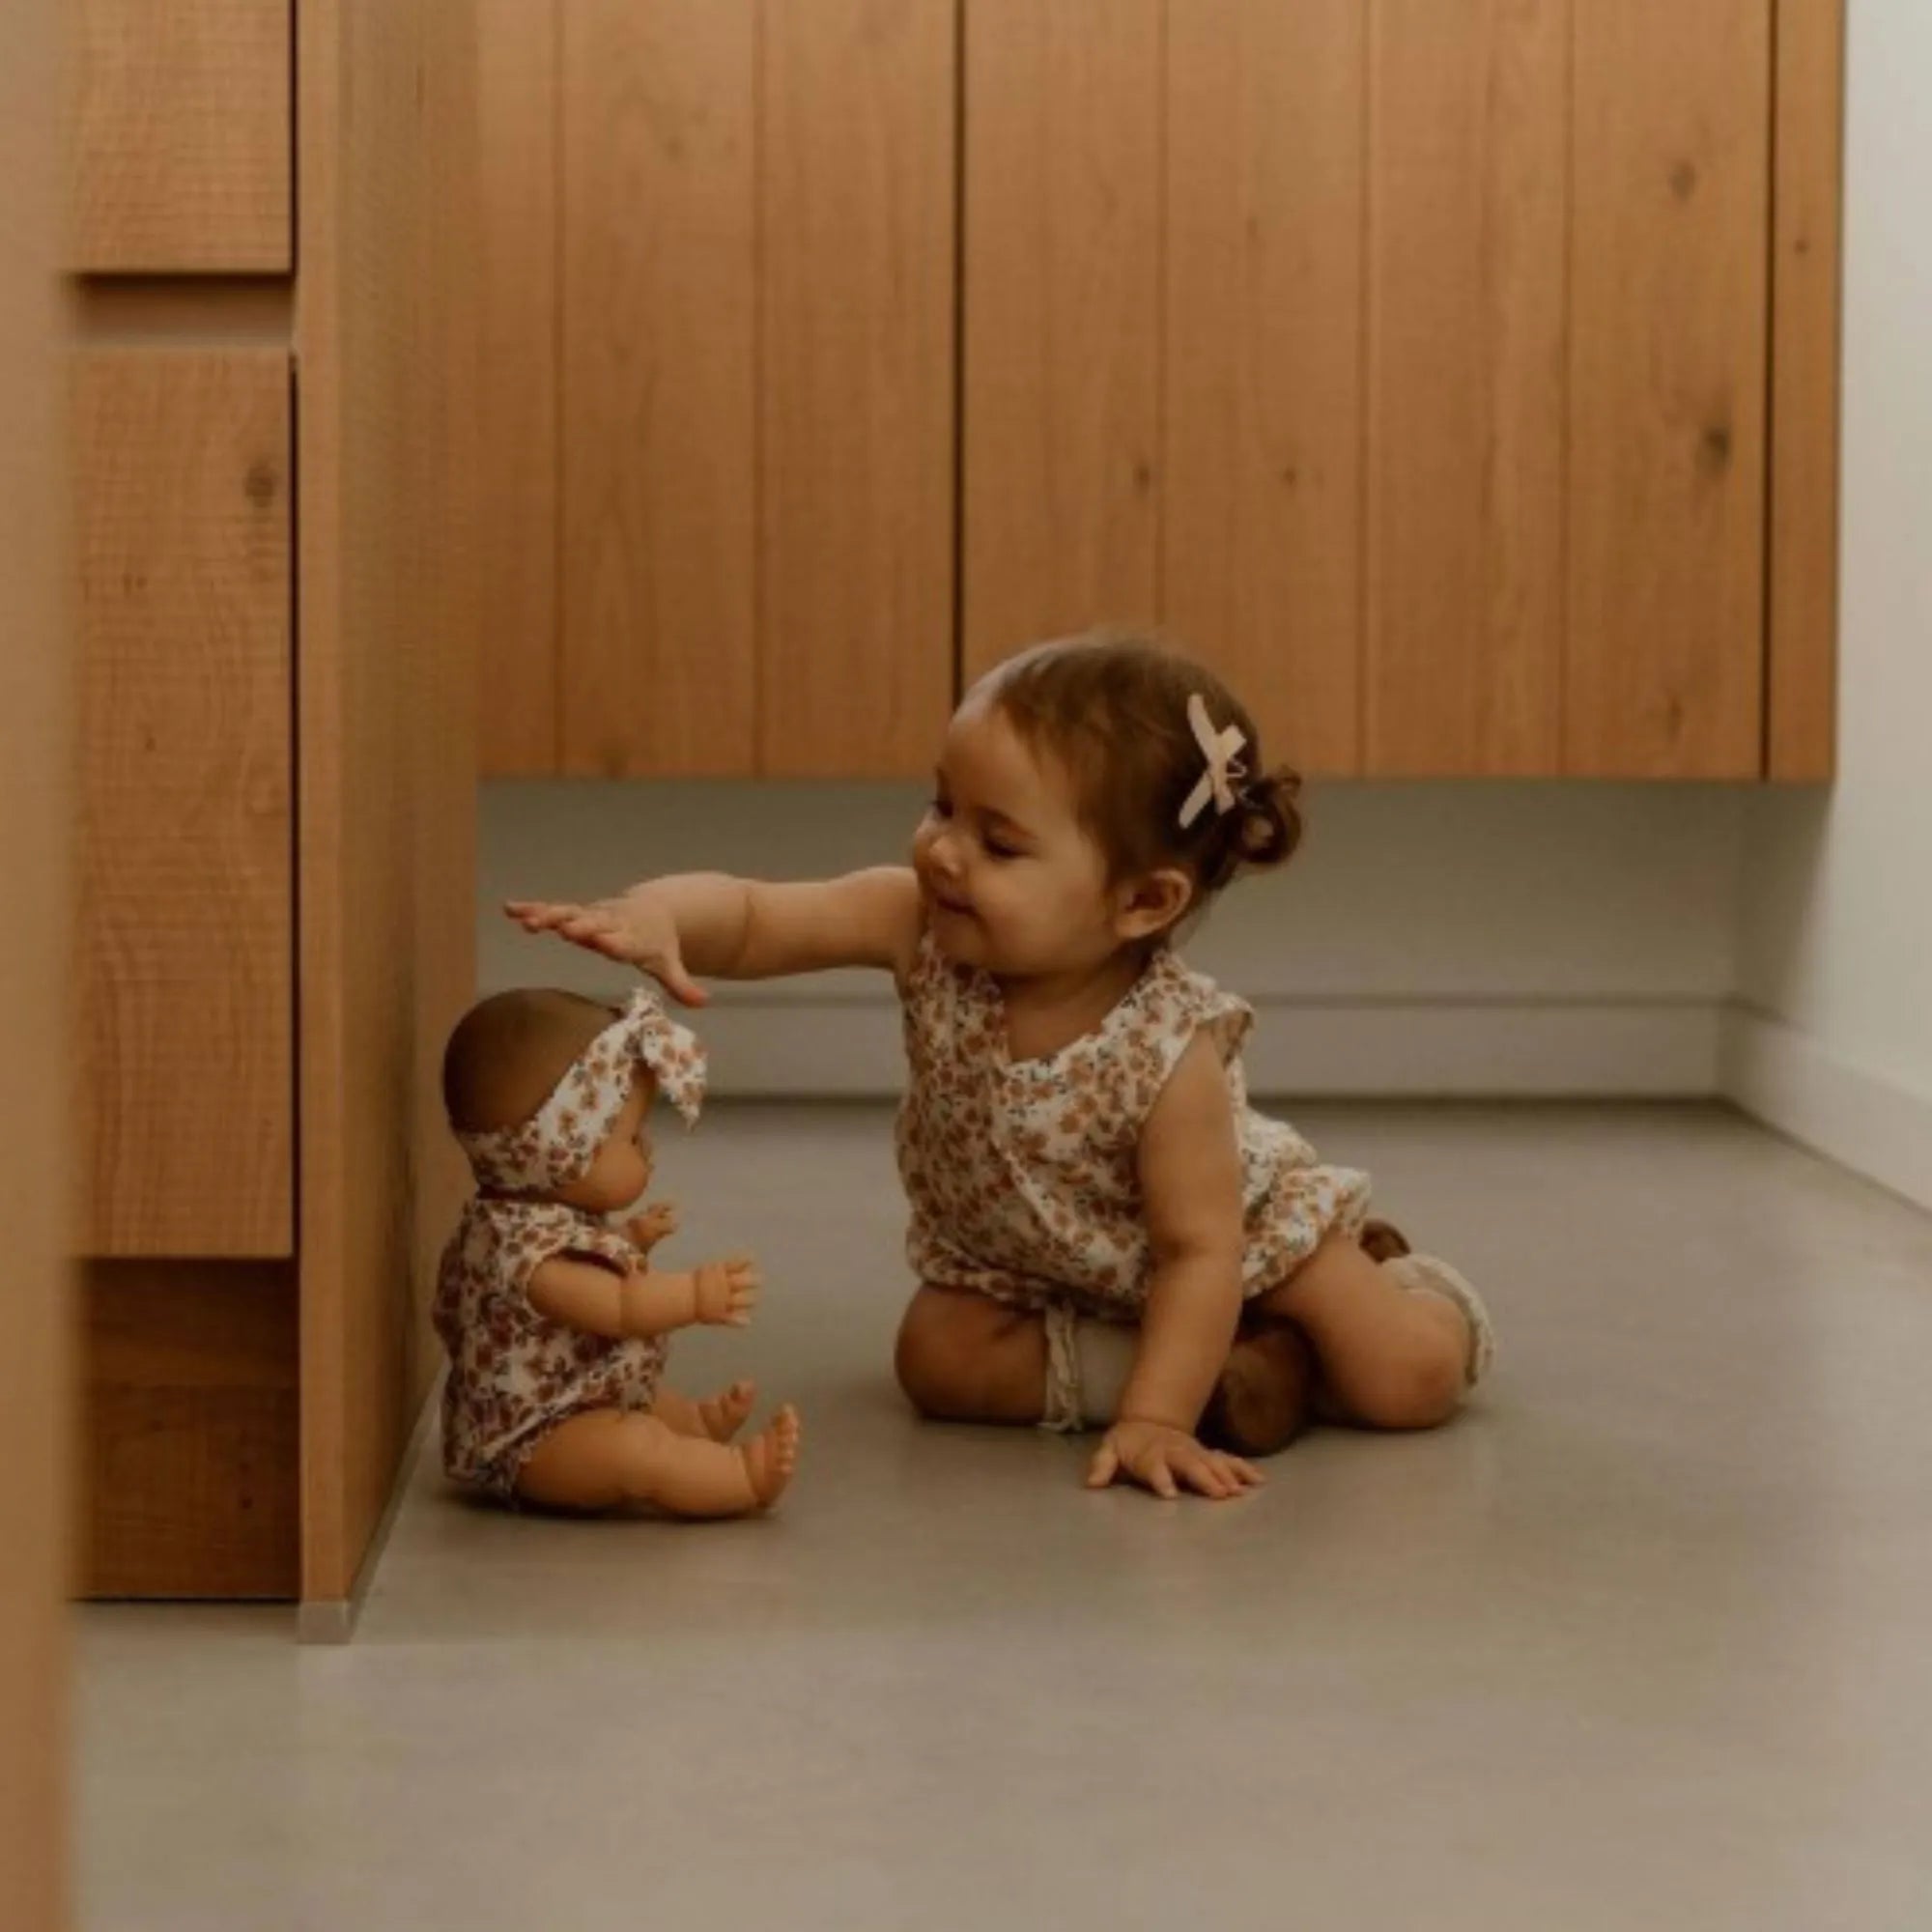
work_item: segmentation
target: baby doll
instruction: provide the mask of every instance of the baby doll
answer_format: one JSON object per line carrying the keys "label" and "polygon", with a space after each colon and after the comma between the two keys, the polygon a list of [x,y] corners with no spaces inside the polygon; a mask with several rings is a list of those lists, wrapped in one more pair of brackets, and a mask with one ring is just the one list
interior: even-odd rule
{"label": "baby doll", "polygon": [[705,1402],[692,1403],[661,1384],[668,1331],[690,1324],[747,1325],[759,1283],[752,1262],[740,1257],[671,1274],[649,1266],[649,1250],[675,1228],[675,1212],[660,1204],[615,1231],[605,1218],[639,1200],[654,1170],[645,1115],[661,1088],[690,1125],[697,1115],[705,1080],[702,1048],[641,989],[620,1009],[563,991],[522,989],[485,999],[457,1025],[443,1059],[444,1106],[478,1184],[441,1259],[434,1321],[451,1362],[442,1405],[444,1465],[451,1478],[500,1500],[591,1512],[642,1502],[678,1517],[726,1517],[770,1507],[788,1484],[797,1463],[801,1425],[788,1406],[749,1444],[732,1442],[754,1399],[745,1381]]}

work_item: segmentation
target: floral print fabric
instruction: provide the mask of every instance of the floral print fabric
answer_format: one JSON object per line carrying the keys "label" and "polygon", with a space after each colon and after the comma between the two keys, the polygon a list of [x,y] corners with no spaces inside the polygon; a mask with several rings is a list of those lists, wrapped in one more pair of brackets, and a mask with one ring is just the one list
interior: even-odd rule
{"label": "floral print fabric", "polygon": [[443,1459],[448,1476],[504,1499],[513,1495],[521,1465],[546,1434],[571,1415],[600,1407],[648,1409],[655,1400],[667,1350],[663,1338],[613,1340],[573,1328],[541,1315],[528,1298],[531,1279],[542,1263],[560,1256],[603,1264],[621,1274],[642,1262],[630,1242],[594,1216],[567,1206],[481,1195],[470,1200],[442,1257],[433,1321],[451,1361],[442,1400]]}
{"label": "floral print fabric", "polygon": [[697,1117],[705,1086],[706,1055],[692,1032],[669,1020],[653,995],[641,988],[634,992],[621,1013],[585,1048],[534,1115],[513,1127],[457,1134],[480,1185],[505,1192],[551,1191],[567,1186],[587,1172],[630,1096],[634,1075],[639,1067],[651,1074],[690,1126]]}
{"label": "floral print fabric", "polygon": [[1253,1024],[1250,1008],[1162,951],[1099,1027],[1054,1055],[1015,1063],[1009,1054],[1003,995],[989,974],[949,962],[928,933],[923,937],[905,990],[903,1027],[910,1077],[896,1130],[900,1171],[912,1209],[907,1258],[922,1283],[976,1292],[1023,1308],[1059,1304],[1116,1321],[1138,1321],[1150,1289],[1151,1256],[1136,1165],[1140,1134],[1156,1100],[1196,1033],[1208,1033],[1229,1070],[1243,1172],[1244,1293],[1254,1297],[1285,1281],[1330,1232],[1358,1230],[1367,1212],[1370,1180],[1357,1171],[1321,1165],[1299,1133],[1249,1107],[1239,1052]]}

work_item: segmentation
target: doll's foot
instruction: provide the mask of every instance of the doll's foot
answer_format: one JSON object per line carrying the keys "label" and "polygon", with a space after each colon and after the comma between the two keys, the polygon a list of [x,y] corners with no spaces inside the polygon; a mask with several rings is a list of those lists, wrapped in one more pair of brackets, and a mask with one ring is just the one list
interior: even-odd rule
{"label": "doll's foot", "polygon": [[695,1403],[703,1433],[715,1442],[727,1442],[734,1438],[748,1418],[755,1400],[755,1385],[748,1380],[739,1380],[711,1398]]}
{"label": "doll's foot", "polygon": [[1299,1329],[1288,1321],[1263,1321],[1237,1335],[1200,1423],[1198,1433],[1204,1445],[1244,1457],[1266,1457],[1282,1451],[1304,1431],[1312,1415],[1316,1376],[1314,1353]]}
{"label": "doll's foot", "polygon": [[797,1468],[802,1426],[794,1408],[787,1405],[780,1409],[765,1430],[738,1451],[758,1507],[769,1508],[784,1492]]}

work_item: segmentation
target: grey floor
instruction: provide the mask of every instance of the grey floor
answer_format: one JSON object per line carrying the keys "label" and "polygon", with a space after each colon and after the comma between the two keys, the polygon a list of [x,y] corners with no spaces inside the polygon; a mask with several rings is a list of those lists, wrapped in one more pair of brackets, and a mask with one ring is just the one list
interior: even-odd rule
{"label": "grey floor", "polygon": [[94,1932],[580,1932],[768,1921],[787,1932],[1353,1924],[1371,1928],[1789,1928],[1827,1932],[1932,1925],[1932,1219],[1717,1110],[1321,1109],[1299,1116],[1328,1153],[1374,1167],[1386,1208],[1487,1287],[1508,1350],[1492,1392],[1453,1429],[1424,1439],[1317,1434],[1274,1463],[1265,1492],[1236,1506],[1083,1493],[1078,1448],[1034,1435],[916,1426],[886,1379],[901,1284],[887,1118],[881,1110],[714,1110],[690,1143],[664,1136],[695,1251],[747,1242],[771,1277],[757,1327],[678,1343],[679,1380],[700,1388],[743,1370],[806,1411],[807,1463],[781,1515],[710,1527],[508,1520],[463,1506],[419,1473],[353,1648],[297,1651],[285,1613],[95,1609],[80,1620],[83,1923]]}

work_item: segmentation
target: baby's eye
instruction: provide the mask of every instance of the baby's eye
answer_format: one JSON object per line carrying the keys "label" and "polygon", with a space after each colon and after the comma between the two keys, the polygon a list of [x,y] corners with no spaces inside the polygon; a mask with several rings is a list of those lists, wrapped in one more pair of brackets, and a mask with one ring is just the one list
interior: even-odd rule
{"label": "baby's eye", "polygon": [[997,838],[988,838],[984,842],[985,850],[990,858],[1001,861],[1012,860],[1022,856],[1021,848]]}
{"label": "baby's eye", "polygon": [[952,806],[950,801],[943,796],[935,795],[929,803],[927,810],[930,816],[940,819],[949,819],[952,815]]}

